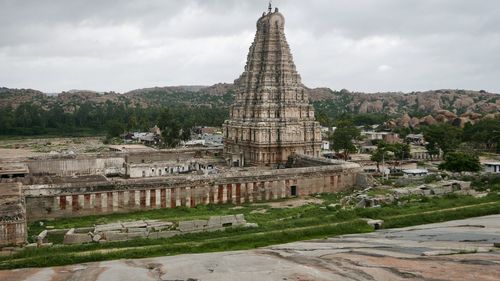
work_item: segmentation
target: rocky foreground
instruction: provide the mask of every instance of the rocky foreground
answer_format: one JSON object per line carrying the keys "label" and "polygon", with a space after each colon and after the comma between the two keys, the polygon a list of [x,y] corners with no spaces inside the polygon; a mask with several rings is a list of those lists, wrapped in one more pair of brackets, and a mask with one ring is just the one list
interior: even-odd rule
{"label": "rocky foreground", "polygon": [[500,243],[500,215],[496,215],[397,229],[383,230],[367,234],[357,234],[319,240],[304,241],[269,247],[255,250],[185,255],[134,260],[122,260],[49,268],[0,271],[0,280],[167,280],[310,280],[497,280],[500,275],[500,249],[493,247],[494,243]]}

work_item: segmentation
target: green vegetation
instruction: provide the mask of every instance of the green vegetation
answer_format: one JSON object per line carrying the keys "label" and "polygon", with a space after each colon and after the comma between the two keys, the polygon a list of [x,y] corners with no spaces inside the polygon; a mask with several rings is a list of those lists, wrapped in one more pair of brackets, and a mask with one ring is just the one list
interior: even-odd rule
{"label": "green vegetation", "polygon": [[359,129],[351,123],[347,122],[339,124],[337,128],[331,136],[330,135],[331,146],[334,150],[338,152],[342,152],[345,160],[347,160],[350,152],[355,152],[356,148],[353,141],[360,139],[360,135],[361,133]]}
{"label": "green vegetation", "polygon": [[474,148],[484,149],[487,151],[500,153],[500,117],[495,119],[484,119],[473,125],[467,123],[463,130],[463,140],[471,143],[476,147]]}
{"label": "green vegetation", "polygon": [[426,147],[430,155],[439,155],[439,150],[441,150],[445,156],[448,153],[457,149],[461,142],[462,133],[461,129],[448,124],[439,124],[435,125],[429,126],[423,129],[425,139],[428,143]]}
{"label": "green vegetation", "polygon": [[[15,109],[9,106],[0,108],[0,135],[9,136],[31,136],[46,135],[69,136],[100,135],[108,135],[108,137],[116,137],[126,131],[141,130],[147,130],[156,125],[162,124],[166,125],[175,124],[180,128],[190,128],[197,125],[214,126],[220,126],[228,116],[228,107],[215,107],[205,104],[190,106],[180,103],[175,103],[168,105],[158,104],[153,107],[142,108],[140,104],[133,105],[128,103],[112,102],[108,100],[102,104],[91,102],[83,102],[74,107],[73,111],[67,112],[62,109],[60,105],[56,104],[48,106],[48,109],[37,104],[29,102],[23,103]],[[163,108],[168,106],[168,110]]]}
{"label": "green vegetation", "polygon": [[410,156],[410,145],[401,143],[389,144],[382,141],[377,144],[377,149],[372,153],[371,158],[372,161],[376,162],[377,170],[380,171],[379,166],[382,161],[391,160],[395,159],[398,160],[408,159]]}
{"label": "green vegetation", "polygon": [[[386,227],[399,227],[500,213],[500,194],[491,194],[482,198],[452,195],[439,198],[409,197],[401,205],[395,204],[385,205],[381,208],[359,209],[344,209],[328,205],[338,202],[346,193],[324,194],[316,196],[323,200],[323,204],[309,204],[293,208],[273,208],[264,204],[244,205],[236,210],[233,205],[217,205],[199,206],[195,208],[181,208],[157,210],[127,214],[112,214],[108,215],[58,219],[51,221],[44,221],[44,225],[51,225],[57,228],[81,227],[116,221],[159,218],[169,220],[181,220],[200,219],[215,215],[243,213],[248,221],[258,223],[259,228],[235,228],[224,231],[190,234],[164,239],[142,239],[131,241],[66,246],[60,245],[41,249],[37,248],[25,249],[10,257],[0,257],[0,269],[50,266],[124,258],[138,258],[193,253],[250,249],[281,243],[353,233],[370,232],[371,228],[359,218],[384,219]],[[38,222],[33,222],[29,229],[30,235],[36,234],[43,229]],[[266,212],[251,212],[257,210]]]}
{"label": "green vegetation", "polygon": [[442,169],[454,172],[460,172],[464,171],[477,172],[481,170],[482,168],[477,155],[468,153],[460,152],[450,152],[445,157],[445,161],[439,165],[439,168]]}

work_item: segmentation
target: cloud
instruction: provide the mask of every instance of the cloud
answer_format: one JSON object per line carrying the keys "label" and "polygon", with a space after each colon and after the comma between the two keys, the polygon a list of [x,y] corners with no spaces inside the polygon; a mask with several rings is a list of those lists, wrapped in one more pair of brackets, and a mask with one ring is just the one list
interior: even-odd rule
{"label": "cloud", "polygon": [[[75,88],[105,91],[126,91],[142,87],[185,84],[208,85],[220,82],[232,82],[243,70],[247,54],[255,32],[255,22],[267,6],[267,1],[243,0],[126,0],[118,1],[76,0],[72,1],[54,0],[0,0],[0,86],[40,89],[51,93]],[[407,0],[361,0],[357,1],[325,0],[304,1],[296,0],[275,1],[286,18],[286,35],[304,84],[311,87],[326,86],[335,89],[344,88],[361,91],[406,91],[448,88],[482,89],[500,92],[500,64],[500,6],[496,0]]]}
{"label": "cloud", "polygon": [[391,66],[387,65],[383,64],[385,65],[379,65],[377,68],[378,72],[385,72],[391,70],[392,68]]}

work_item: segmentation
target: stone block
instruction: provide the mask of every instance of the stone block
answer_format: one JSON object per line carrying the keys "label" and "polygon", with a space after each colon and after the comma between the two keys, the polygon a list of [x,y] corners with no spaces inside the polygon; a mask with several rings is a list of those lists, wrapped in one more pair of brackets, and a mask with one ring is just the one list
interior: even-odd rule
{"label": "stone block", "polygon": [[28,244],[24,247],[27,248],[34,248],[38,247],[37,243],[31,243],[29,244]]}
{"label": "stone block", "polygon": [[99,234],[97,234],[93,236],[92,239],[94,242],[99,242],[97,241],[101,240],[102,236]]}
{"label": "stone block", "polygon": [[38,246],[40,248],[45,248],[52,247],[53,245],[53,243],[43,243]]}
{"label": "stone block", "polygon": [[235,214],[236,221],[240,224],[245,224],[246,222],[245,218],[243,214],[237,214],[236,216]]}
{"label": "stone block", "polygon": [[150,233],[149,237],[147,237],[153,239],[168,238],[181,234],[181,232],[179,231],[163,231],[161,232],[156,232]]}
{"label": "stone block", "polygon": [[93,227],[86,227],[84,228],[75,228],[75,233],[86,233],[93,232],[95,228]]}
{"label": "stone block", "polygon": [[74,233],[75,228],[71,229],[65,234],[63,241],[63,244],[71,245],[78,244],[91,243],[92,241],[92,237],[88,234],[80,234]]}
{"label": "stone block", "polygon": [[139,228],[127,228],[127,232],[129,233],[140,232],[148,232],[148,229],[146,227],[143,227]]}
{"label": "stone block", "polygon": [[383,227],[384,222],[383,220],[379,220],[369,219],[366,221],[368,225],[372,226],[375,230],[378,229],[384,228]]}
{"label": "stone block", "polygon": [[148,232],[146,231],[142,232],[139,232],[127,233],[127,239],[134,239],[147,238],[148,236]]}
{"label": "stone block", "polygon": [[48,234],[55,235],[59,235],[67,233],[70,230],[68,229],[55,229],[51,230],[48,230]]}
{"label": "stone block", "polygon": [[222,225],[221,221],[221,217],[219,216],[214,216],[210,217],[207,224],[209,228],[214,227],[221,227]]}
{"label": "stone block", "polygon": [[235,216],[233,215],[228,215],[226,216],[221,216],[221,222],[222,226],[231,226],[237,224],[237,221]]}
{"label": "stone block", "polygon": [[258,227],[258,224],[256,223],[246,223],[245,226],[247,228],[254,228]]}
{"label": "stone block", "polygon": [[40,245],[46,242],[47,242],[47,236],[48,232],[47,230],[43,230],[36,238],[37,240],[37,245]]}
{"label": "stone block", "polygon": [[211,232],[218,231],[223,230],[221,231],[225,230],[225,228],[221,226],[217,227],[208,227],[204,229],[204,231]]}
{"label": "stone block", "polygon": [[118,230],[122,230],[123,228],[122,224],[120,223],[110,223],[112,224],[98,225],[96,226],[94,231],[97,232],[114,231]]}
{"label": "stone block", "polygon": [[208,221],[204,220],[193,220],[191,221],[183,221],[179,222],[179,230],[182,232],[191,232],[196,231],[203,230],[203,229],[206,225],[207,227]]}
{"label": "stone block", "polygon": [[169,228],[174,225],[173,224],[172,222],[164,221],[158,221],[154,222],[148,223],[148,227],[156,229],[162,229]]}
{"label": "stone block", "polygon": [[145,222],[141,220],[142,221],[138,221],[126,222],[122,223],[122,224],[124,228],[142,228],[147,226],[148,224]]}
{"label": "stone block", "polygon": [[113,231],[108,231],[110,232],[105,232],[104,235],[105,239],[110,242],[119,241],[123,241],[128,240],[128,233],[124,233]]}

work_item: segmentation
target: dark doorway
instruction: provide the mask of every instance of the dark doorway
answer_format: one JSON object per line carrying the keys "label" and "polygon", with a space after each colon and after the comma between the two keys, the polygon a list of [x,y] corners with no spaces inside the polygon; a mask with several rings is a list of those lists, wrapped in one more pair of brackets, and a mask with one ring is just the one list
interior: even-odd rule
{"label": "dark doorway", "polygon": [[291,196],[297,196],[297,186],[294,185],[290,187],[291,189]]}

